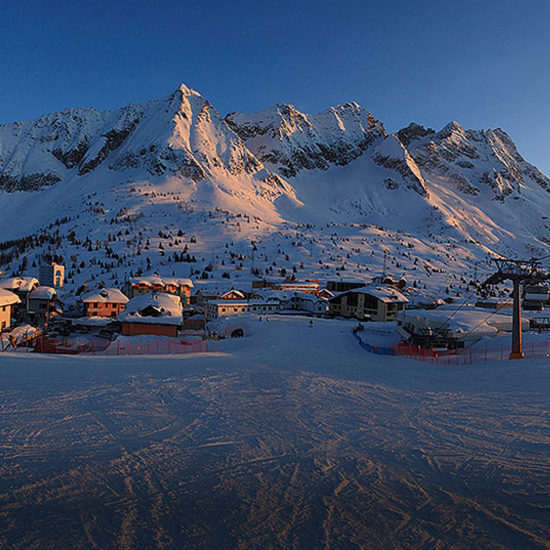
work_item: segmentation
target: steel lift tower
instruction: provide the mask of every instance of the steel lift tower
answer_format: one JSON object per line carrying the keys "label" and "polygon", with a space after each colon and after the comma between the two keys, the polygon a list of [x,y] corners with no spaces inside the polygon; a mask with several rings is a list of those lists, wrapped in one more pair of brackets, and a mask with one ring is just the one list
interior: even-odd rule
{"label": "steel lift tower", "polygon": [[535,258],[525,261],[500,258],[491,260],[497,265],[497,272],[490,276],[483,284],[483,286],[488,285],[498,284],[508,280],[512,281],[513,285],[513,313],[512,336],[512,348],[509,359],[520,359],[525,358],[522,349],[521,316],[521,284],[530,283],[534,284],[543,282],[550,279],[550,274],[544,271],[540,265],[540,261]]}

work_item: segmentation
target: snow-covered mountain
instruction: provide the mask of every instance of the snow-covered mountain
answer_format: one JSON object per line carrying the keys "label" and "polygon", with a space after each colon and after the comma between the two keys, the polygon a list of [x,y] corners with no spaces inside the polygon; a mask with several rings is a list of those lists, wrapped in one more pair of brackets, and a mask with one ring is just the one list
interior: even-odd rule
{"label": "snow-covered mountain", "polygon": [[[0,125],[0,242],[0,258],[0,269],[10,272],[33,265],[44,254],[61,256],[68,265],[75,285],[91,278],[123,279],[131,273],[156,269],[206,276],[242,277],[252,269],[265,275],[295,273],[297,277],[367,277],[380,271],[385,251],[391,269],[410,278],[434,277],[445,286],[469,274],[475,263],[491,254],[531,255],[549,253],[550,180],[521,157],[510,137],[503,130],[466,130],[454,121],[438,132],[415,124],[389,134],[380,120],[353,102],[312,115],[301,112],[292,105],[278,104],[257,114],[232,113],[223,118],[201,94],[182,85],[167,97],[106,112],[89,109],[69,109],[33,120]],[[181,266],[182,252],[197,260]]]}

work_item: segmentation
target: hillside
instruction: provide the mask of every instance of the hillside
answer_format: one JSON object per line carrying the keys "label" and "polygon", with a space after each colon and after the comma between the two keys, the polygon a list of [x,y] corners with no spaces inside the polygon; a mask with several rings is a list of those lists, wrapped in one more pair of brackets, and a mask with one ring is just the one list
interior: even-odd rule
{"label": "hillside", "polygon": [[118,283],[135,273],[151,271],[204,278],[249,279],[254,275],[283,276],[294,274],[297,278],[370,277],[381,272],[386,252],[389,272],[420,284],[461,289],[476,268],[480,277],[489,269],[484,260],[495,254],[527,256],[547,254],[549,238],[550,180],[522,157],[504,130],[466,130],[454,121],[438,132],[414,124],[390,134],[379,119],[353,102],[312,115],[281,103],[256,114],[232,113],[223,118],[203,96],[183,85],[167,97],[103,113],[92,109],[69,109],[33,120],[0,125],[0,269],[6,272],[36,271],[41,256],[57,257],[68,266],[70,286],[89,281]]}

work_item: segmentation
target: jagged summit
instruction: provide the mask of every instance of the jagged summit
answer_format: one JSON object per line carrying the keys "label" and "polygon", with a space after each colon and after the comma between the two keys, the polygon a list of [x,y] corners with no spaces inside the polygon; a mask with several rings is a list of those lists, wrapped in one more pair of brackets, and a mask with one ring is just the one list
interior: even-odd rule
{"label": "jagged summit", "polygon": [[356,103],[348,103],[340,106],[333,107],[312,115],[306,114],[287,104],[279,104],[255,114],[230,113],[226,118],[227,123],[245,142],[248,148],[266,165],[286,177],[293,177],[303,170],[326,169],[333,165],[345,165],[361,155],[369,145],[386,134],[383,124]]}

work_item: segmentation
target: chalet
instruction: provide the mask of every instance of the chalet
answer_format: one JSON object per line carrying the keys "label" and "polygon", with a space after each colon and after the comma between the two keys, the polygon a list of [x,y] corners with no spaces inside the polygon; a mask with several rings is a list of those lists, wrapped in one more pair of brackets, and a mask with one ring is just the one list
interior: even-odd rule
{"label": "chalet", "polygon": [[190,279],[169,277],[163,277],[156,275],[144,276],[132,279],[125,285],[124,292],[128,297],[132,298],[150,293],[158,293],[175,295],[180,297],[183,304],[185,305],[189,304],[190,294],[193,287],[193,283]]}
{"label": "chalet", "polygon": [[149,334],[176,337],[179,328],[183,322],[183,310],[181,298],[173,294],[161,293],[149,293],[138,295],[129,300],[124,311],[117,316],[122,325],[122,335],[130,335]]}
{"label": "chalet", "polygon": [[4,289],[0,289],[0,332],[10,329],[11,325],[11,320],[13,312],[14,307],[21,302],[20,298],[12,292]]}
{"label": "chalet", "polygon": [[82,296],[81,300],[84,306],[86,316],[93,317],[115,317],[123,311],[129,300],[120,290],[113,288],[105,288],[90,292]]}
{"label": "chalet", "polygon": [[31,277],[14,277],[9,279],[0,280],[0,288],[11,291],[20,298],[20,302],[14,307],[13,316],[20,321],[27,320],[28,300],[29,295],[40,285],[38,279]]}
{"label": "chalet", "polygon": [[328,300],[329,304],[329,314],[333,316],[339,316],[356,318],[361,321],[365,320],[380,321],[395,321],[397,312],[403,310],[408,300],[404,295],[392,286],[372,285],[368,285],[341,293]]}
{"label": "chalet", "polygon": [[198,290],[195,295],[195,302],[199,309],[204,309],[205,305],[208,301],[215,300],[245,300],[246,296],[244,292],[233,288],[229,290],[222,290],[210,287],[203,287]]}
{"label": "chalet", "polygon": [[57,293],[52,287],[44,286],[38,286],[28,297],[28,309],[27,311],[29,319],[36,324],[42,324],[48,321],[53,316],[57,315],[61,312],[58,308]]}

